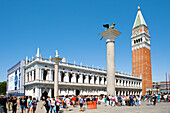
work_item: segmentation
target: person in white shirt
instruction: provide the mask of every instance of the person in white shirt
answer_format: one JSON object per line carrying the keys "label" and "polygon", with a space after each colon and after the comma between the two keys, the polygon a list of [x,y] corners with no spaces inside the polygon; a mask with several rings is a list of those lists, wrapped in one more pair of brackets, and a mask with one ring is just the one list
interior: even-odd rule
{"label": "person in white shirt", "polygon": [[69,110],[70,102],[69,96],[67,94],[66,99],[66,110]]}

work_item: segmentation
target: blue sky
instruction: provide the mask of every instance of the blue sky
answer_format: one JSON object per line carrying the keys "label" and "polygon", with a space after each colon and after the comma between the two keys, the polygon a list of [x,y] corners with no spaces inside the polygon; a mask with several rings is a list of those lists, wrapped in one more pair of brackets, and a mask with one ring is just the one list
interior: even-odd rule
{"label": "blue sky", "polygon": [[169,35],[170,27],[170,17],[169,13],[170,9],[169,7],[170,1],[166,0],[106,0],[59,0],[31,0],[27,1],[19,0],[16,1],[12,0],[0,0],[0,37],[1,41],[0,48],[0,81],[6,80],[7,72],[8,69],[27,56],[31,57],[35,56],[37,47],[39,47],[43,57],[48,58],[55,55],[55,50],[57,49],[61,57],[65,57],[71,64],[75,60],[77,64],[83,63],[83,65],[92,65],[106,68],[106,44],[104,39],[100,41],[100,37],[99,34],[104,31],[103,24],[108,23],[116,23],[116,29],[123,33],[116,39],[115,50],[116,70],[122,72],[131,73],[132,69],[131,48],[131,41],[132,29],[138,9],[136,8],[140,4],[142,13],[149,28],[149,33],[151,36],[151,53],[152,73],[153,81],[166,81],[165,72],[170,72],[170,39]]}

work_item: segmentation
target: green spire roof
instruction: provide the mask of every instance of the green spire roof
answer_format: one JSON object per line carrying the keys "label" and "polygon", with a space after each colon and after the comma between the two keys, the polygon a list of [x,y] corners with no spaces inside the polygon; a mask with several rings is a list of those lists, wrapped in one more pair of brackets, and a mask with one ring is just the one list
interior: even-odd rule
{"label": "green spire roof", "polygon": [[147,26],[147,25],[142,14],[140,10],[140,7],[138,5],[138,12],[136,17],[135,22],[133,26],[133,28],[137,27],[141,25],[143,25]]}

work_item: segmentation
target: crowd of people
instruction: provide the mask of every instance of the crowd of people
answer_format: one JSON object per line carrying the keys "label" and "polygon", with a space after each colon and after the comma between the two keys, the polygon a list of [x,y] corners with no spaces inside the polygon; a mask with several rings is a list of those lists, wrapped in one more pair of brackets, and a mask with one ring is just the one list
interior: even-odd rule
{"label": "crowd of people", "polygon": [[[103,103],[107,106],[139,106],[141,105],[141,101],[148,101],[149,105],[150,104],[156,105],[156,102],[170,102],[170,95],[168,94],[164,94],[160,95],[159,93],[158,95],[152,94],[154,95],[149,94],[147,95],[140,96],[138,95],[119,95],[113,96],[115,95],[97,96],[69,96],[65,96],[54,98],[49,97],[43,98],[43,104],[41,105],[41,109],[45,108],[46,112],[47,113],[53,113],[51,112],[58,113],[60,109],[64,110],[69,111],[71,105],[74,107],[80,106],[80,111],[84,111],[88,106],[88,103],[91,101],[96,101],[96,104],[101,105],[99,104]],[[18,98],[15,96],[8,95],[10,97],[0,96],[0,113],[7,113],[7,111],[12,111],[12,113],[16,113],[17,111],[17,107],[20,108],[22,113],[26,113],[26,109],[27,109],[27,113],[35,113],[36,111],[37,104],[38,100],[35,98],[30,97],[32,96],[27,97],[23,96],[23,97]]]}

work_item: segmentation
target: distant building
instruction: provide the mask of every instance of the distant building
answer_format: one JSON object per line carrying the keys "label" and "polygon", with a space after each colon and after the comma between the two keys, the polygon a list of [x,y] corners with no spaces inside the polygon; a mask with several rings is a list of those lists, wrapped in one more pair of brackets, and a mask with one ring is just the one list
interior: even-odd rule
{"label": "distant building", "polygon": [[22,60],[20,62],[15,65],[7,71],[7,95],[11,94],[13,95],[20,96],[24,95],[24,74],[25,76],[24,72],[25,72],[24,70],[25,62],[26,61]]}
{"label": "distant building", "polygon": [[170,93],[170,81],[165,82],[167,81],[163,82],[153,82],[152,86],[154,89],[158,89],[159,93]]}

